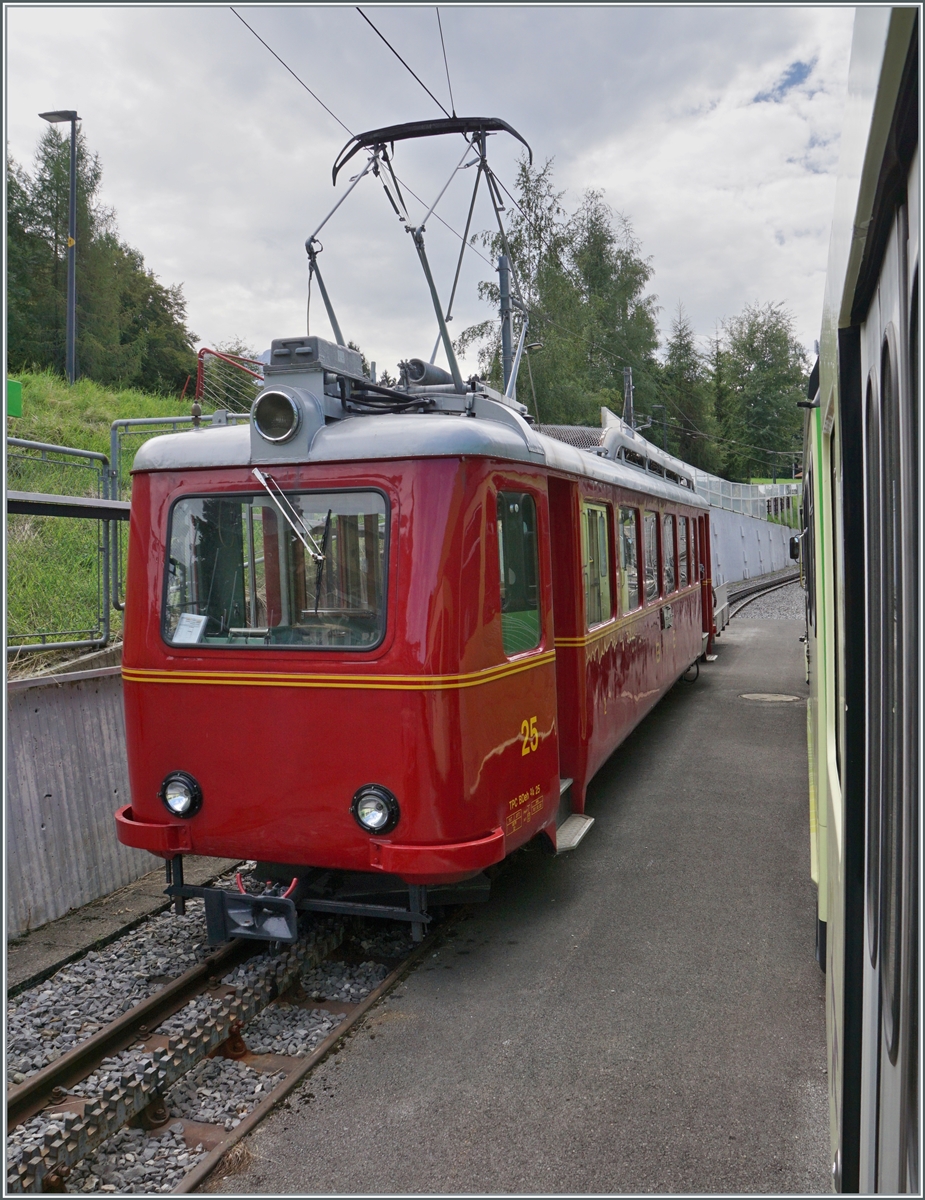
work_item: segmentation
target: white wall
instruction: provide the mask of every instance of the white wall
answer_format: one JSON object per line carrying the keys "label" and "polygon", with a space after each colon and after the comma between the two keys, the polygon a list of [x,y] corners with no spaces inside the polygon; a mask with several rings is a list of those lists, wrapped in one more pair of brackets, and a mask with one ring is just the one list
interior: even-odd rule
{"label": "white wall", "polygon": [[795,565],[789,554],[790,539],[797,531],[787,527],[727,510],[713,507],[710,511],[712,546],[712,576],[714,584],[733,583],[752,578]]}

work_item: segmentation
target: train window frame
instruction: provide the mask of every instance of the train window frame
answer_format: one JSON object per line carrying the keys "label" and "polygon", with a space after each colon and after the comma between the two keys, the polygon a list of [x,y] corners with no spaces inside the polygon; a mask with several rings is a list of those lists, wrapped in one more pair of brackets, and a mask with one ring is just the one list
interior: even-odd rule
{"label": "train window frame", "polygon": [[[690,586],[692,577],[690,558],[690,521],[686,515],[678,515],[676,523],[678,586],[679,591]],[[684,532],[684,550],[682,555],[681,543],[682,539],[681,534],[682,528]],[[682,565],[684,578],[682,580]]]}
{"label": "train window frame", "polygon": [[[880,409],[875,371],[870,371],[865,391],[864,419],[865,483],[865,574],[868,581],[867,618],[867,668],[865,682],[867,711],[880,719],[882,711],[882,681],[880,670],[883,664],[883,651],[880,639],[882,624],[882,559],[881,530],[882,515],[881,496]],[[882,779],[882,753],[881,730],[868,730],[865,761],[867,824],[866,834],[867,932],[869,957],[872,966],[876,968],[879,956],[880,890],[880,834]]]}
{"label": "train window frame", "polygon": [[[543,646],[544,636],[543,593],[544,589],[543,564],[541,557],[540,520],[541,509],[537,495],[517,483],[507,487],[504,482],[499,482],[494,492],[495,516],[498,556],[498,595],[502,648],[506,659],[513,659],[534,652]],[[518,497],[521,504],[525,496],[533,507],[533,552],[534,586],[536,597],[536,609],[504,610],[506,588],[510,585],[506,580],[505,536],[506,522],[502,517],[502,497],[507,504],[507,497]],[[523,622],[505,622],[504,618],[514,613],[527,613],[536,611],[536,641],[531,645],[509,645],[514,633],[523,626]],[[527,581],[524,591],[530,591],[528,569],[525,562],[524,571]]]}
{"label": "train window frame", "polygon": [[[581,502],[580,540],[585,619],[585,629],[598,628],[614,619],[615,597],[612,544],[613,508],[608,502],[582,497]],[[598,597],[599,614],[592,612],[592,600],[596,590]],[[595,515],[593,536],[591,532],[591,514]],[[591,586],[592,579],[597,581],[597,589]]]}
{"label": "train window frame", "polygon": [[[619,532],[619,565],[620,577],[618,589],[619,599],[619,607],[621,615],[640,610],[643,604],[642,585],[644,581],[640,566],[641,557],[640,550],[641,528],[642,530],[641,510],[635,505],[621,505],[619,511],[620,515]],[[624,603],[624,591],[628,602],[630,598],[629,588],[624,586],[624,579],[628,578],[627,566],[625,561],[624,548],[625,544],[624,531],[625,525],[624,514],[631,514],[633,518],[633,535],[634,565],[636,578],[635,603]]]}
{"label": "train window frame", "polygon": [[[642,513],[642,563],[644,583],[644,601],[646,605],[658,603],[661,595],[660,588],[661,583],[660,548],[660,525],[659,514],[658,510],[644,509]],[[654,563],[650,564],[649,559],[649,540],[647,533],[649,528],[653,529],[655,535],[653,544],[654,554]],[[650,567],[652,571],[651,586],[649,575]]]}
{"label": "train window frame", "polygon": [[[902,752],[904,712],[897,714],[893,706],[901,706],[906,613],[904,601],[902,549],[903,501],[896,470],[902,454],[901,406],[903,401],[896,333],[891,324],[885,329],[880,352],[879,426],[880,430],[882,555],[879,579],[884,592],[881,598],[881,613],[894,612],[893,620],[885,624],[896,632],[893,644],[885,638],[882,645],[883,683],[888,693],[880,707],[883,715],[880,819],[879,944],[882,1024],[889,1062],[896,1064],[900,1040],[903,931],[902,878],[904,767]],[[893,498],[883,494],[889,488]]]}
{"label": "train window frame", "polygon": [[[171,553],[173,526],[176,511],[180,505],[189,501],[210,499],[236,501],[243,506],[249,500],[264,503],[267,494],[250,485],[243,488],[223,488],[207,491],[181,492],[172,499],[168,512],[165,534],[159,628],[162,641],[172,653],[188,651],[198,654],[204,651],[234,652],[251,651],[258,653],[287,651],[301,653],[347,653],[359,656],[380,651],[389,634],[391,593],[390,579],[393,498],[381,487],[376,485],[326,488],[289,487],[281,489],[284,497],[374,495],[381,499],[383,506],[384,528],[381,533],[382,555],[380,562],[379,637],[366,645],[320,644],[289,641],[255,641],[247,634],[242,641],[201,641],[201,631],[195,639],[177,642],[168,632]],[[277,521],[280,528],[286,527],[287,522],[278,514]]]}
{"label": "train window frame", "polygon": [[[676,529],[676,514],[663,511],[661,520],[662,532],[662,596],[668,596],[678,591],[678,575]],[[669,580],[669,562],[671,567],[671,576]]]}

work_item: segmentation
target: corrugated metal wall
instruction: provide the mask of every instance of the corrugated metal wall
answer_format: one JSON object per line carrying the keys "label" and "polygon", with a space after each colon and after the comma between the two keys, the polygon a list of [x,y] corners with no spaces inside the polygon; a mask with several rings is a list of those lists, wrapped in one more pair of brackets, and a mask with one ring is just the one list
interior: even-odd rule
{"label": "corrugated metal wall", "polygon": [[767,521],[717,508],[710,508],[710,517],[712,540],[712,572],[714,584],[739,582],[795,565],[789,554],[790,537],[797,531]]}
{"label": "corrugated metal wall", "polygon": [[7,789],[7,852],[8,938],[22,934],[133,881],[152,870],[161,860],[118,843],[113,813],[117,807],[129,801],[120,667],[111,667],[55,677],[9,682],[8,687]]}

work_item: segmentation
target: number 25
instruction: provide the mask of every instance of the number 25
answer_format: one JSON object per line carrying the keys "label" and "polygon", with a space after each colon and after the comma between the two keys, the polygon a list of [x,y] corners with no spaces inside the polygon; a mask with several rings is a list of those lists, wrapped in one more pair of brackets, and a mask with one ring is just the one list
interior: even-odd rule
{"label": "number 25", "polygon": [[524,720],[521,725],[521,735],[523,740],[522,751],[522,756],[529,754],[532,751],[536,751],[538,747],[539,737],[536,726],[537,718],[535,715],[528,720]]}

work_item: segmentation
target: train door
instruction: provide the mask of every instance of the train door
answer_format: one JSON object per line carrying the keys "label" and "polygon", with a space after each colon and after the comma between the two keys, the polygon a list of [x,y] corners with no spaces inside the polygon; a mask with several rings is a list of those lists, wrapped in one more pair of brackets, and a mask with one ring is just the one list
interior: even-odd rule
{"label": "train door", "polygon": [[909,239],[907,208],[898,210],[883,264],[878,292],[861,332],[861,357],[865,383],[863,398],[867,608],[867,629],[865,799],[865,881],[863,937],[863,1022],[859,1172],[861,1189],[882,1192],[918,1191],[917,1099],[918,1017],[914,983],[918,976],[915,901],[917,890],[917,758],[916,619],[918,600],[916,583],[917,521],[916,402],[918,281],[913,267],[910,286],[905,252]]}
{"label": "train door", "polygon": [[574,781],[570,794],[572,812],[583,812],[587,767],[588,706],[583,680],[584,603],[581,588],[581,570],[580,498],[577,483],[551,476],[547,484],[550,519],[553,607],[556,653],[556,670],[560,776]]}
{"label": "train door", "polygon": [[702,607],[702,629],[705,640],[705,654],[713,654],[713,641],[715,634],[713,588],[710,546],[710,537],[709,514],[704,514],[696,518],[698,572],[701,583]]}

